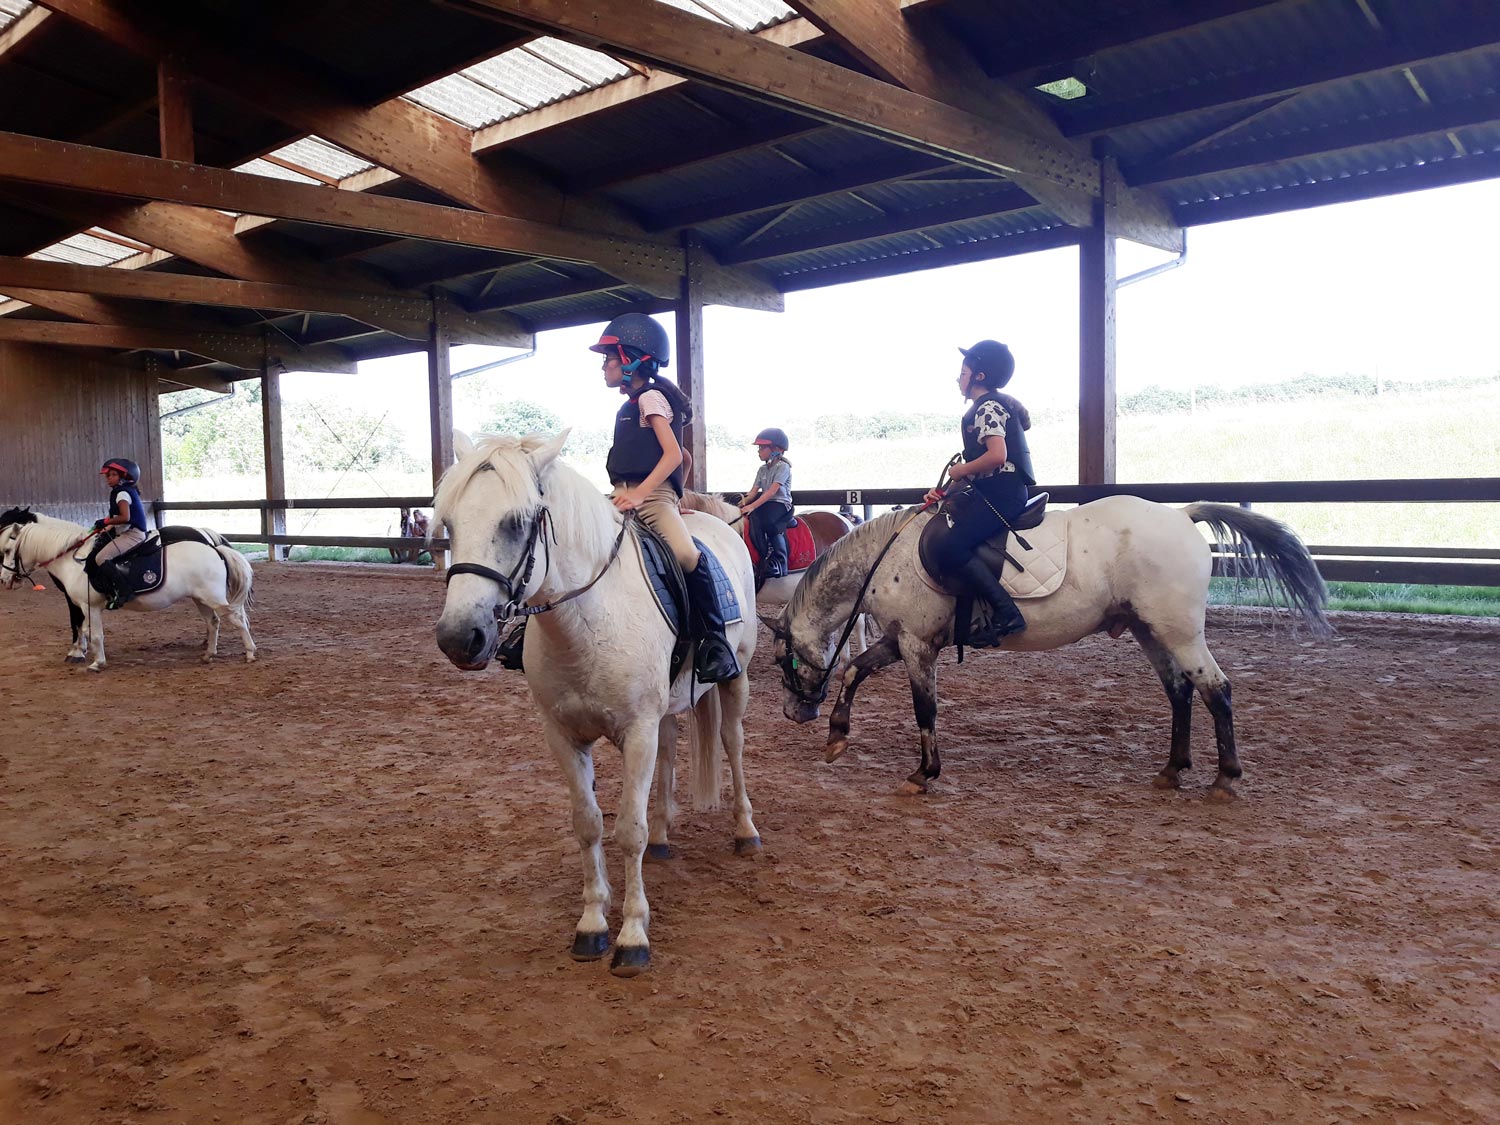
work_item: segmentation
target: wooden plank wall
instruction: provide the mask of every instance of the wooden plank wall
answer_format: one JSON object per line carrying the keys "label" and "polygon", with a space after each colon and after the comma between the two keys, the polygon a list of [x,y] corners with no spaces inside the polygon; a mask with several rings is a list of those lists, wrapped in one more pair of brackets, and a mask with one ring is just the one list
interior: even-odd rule
{"label": "wooden plank wall", "polygon": [[160,498],[156,376],[125,367],[95,352],[0,342],[0,509],[22,504],[60,518],[88,524],[105,512],[108,497],[98,468],[107,457],[131,457],[142,466],[141,494],[147,502]]}

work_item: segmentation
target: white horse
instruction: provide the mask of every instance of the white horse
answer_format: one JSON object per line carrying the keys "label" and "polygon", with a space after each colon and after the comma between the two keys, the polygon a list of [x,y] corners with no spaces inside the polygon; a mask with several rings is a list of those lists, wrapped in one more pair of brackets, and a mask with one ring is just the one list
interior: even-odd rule
{"label": "white horse", "polygon": [[[65,660],[80,664],[92,654],[89,670],[100,671],[106,666],[103,623],[104,597],[92,587],[83,567],[90,549],[88,527],[22,509],[11,509],[0,516],[0,580],[12,587],[22,580],[33,581],[33,572],[40,568],[50,575],[68,600],[74,640]],[[251,595],[253,573],[246,559],[214,531],[202,531],[215,545],[186,539],[166,545],[166,579],[158,589],[135,597],[122,608],[140,611],[160,610],[186,597],[193,599],[208,628],[203,663],[211,662],[216,655],[221,622],[228,621],[238,629],[243,640],[247,662],[255,661],[256,647],[249,629],[247,609]]]}
{"label": "white horse", "polygon": [[[577,960],[597,960],[610,948],[610,889],[602,847],[602,817],[594,792],[593,745],[605,737],[621,751],[624,775],[614,838],[626,862],[623,916],[610,972],[632,977],[649,966],[649,911],[641,873],[642,853],[665,858],[674,806],[676,714],[692,709],[693,791],[698,808],[718,805],[722,748],[729,758],[735,802],[735,852],[748,855],[761,847],[743,777],[743,719],[749,692],[748,671],[721,685],[696,684],[690,654],[675,681],[667,679],[674,636],[658,610],[627,527],[609,500],[558,457],[568,433],[552,437],[483,435],[477,445],[461,433],[454,435],[459,461],[441,479],[434,502],[434,527],[447,526],[452,557],[445,606],[436,628],[438,647],[462,670],[485,668],[498,641],[497,620],[529,613],[523,671],[541,715],[546,740],[568,783],[584,875],[583,912],[576,926],[571,955]],[[714,517],[688,512],[683,515],[692,534],[713,550],[733,584],[744,618],[726,633],[746,671],[756,643],[753,574],[747,550],[734,532]],[[657,801],[647,811],[654,771]]]}
{"label": "white horse", "polygon": [[[1066,570],[1056,592],[1019,602],[1029,628],[1005,639],[1000,648],[1019,651],[1050,650],[1104,630],[1117,637],[1128,628],[1141,645],[1166,690],[1173,716],[1170,759],[1153,784],[1177,788],[1181,771],[1190,767],[1190,720],[1195,688],[1215,721],[1219,768],[1209,796],[1226,800],[1241,772],[1234,741],[1230,685],[1206,646],[1203,629],[1212,563],[1210,546],[1194,525],[1203,522],[1236,551],[1318,633],[1330,632],[1323,610],[1327,592],[1315,565],[1295,532],[1271,518],[1227,504],[1196,503],[1179,510],[1122,494],[1045,516],[1044,527],[1066,524]],[[826,759],[832,762],[847,748],[854,692],[868,675],[900,658],[907,665],[921,740],[921,764],[902,787],[907,792],[923,792],[942,769],[936,739],[938,651],[953,641],[955,599],[926,582],[918,554],[919,532],[933,513],[893,512],[858,527],[812,567],[778,622],[768,622],[777,639],[776,659],[783,673],[785,716],[801,723],[816,719],[834,673],[836,637],[859,602],[859,592],[868,580],[863,606],[883,628],[883,638],[844,669],[839,699],[831,716]]]}

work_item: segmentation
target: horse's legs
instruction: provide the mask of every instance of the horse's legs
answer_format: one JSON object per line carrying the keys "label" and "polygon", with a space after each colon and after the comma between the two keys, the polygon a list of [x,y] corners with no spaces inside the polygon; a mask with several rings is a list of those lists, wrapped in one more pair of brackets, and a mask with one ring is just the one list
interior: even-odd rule
{"label": "horse's legs", "polygon": [[593,741],[581,741],[571,738],[544,717],[543,722],[545,738],[563,772],[570,794],[573,827],[579,843],[583,872],[583,912],[576,926],[571,954],[575,960],[593,960],[603,956],[610,944],[608,921],[610,891],[602,848],[603,820],[594,792]]}
{"label": "horse's legs", "polygon": [[63,595],[67,603],[73,640],[65,659],[66,663],[83,663],[88,652],[87,635],[83,630],[84,613],[64,590]]}
{"label": "horse's legs", "polygon": [[934,646],[903,631],[897,640],[908,671],[915,714],[920,734],[921,764],[902,785],[900,792],[907,794],[927,792],[929,783],[940,775],[941,763],[936,734],[937,704],[936,670],[937,650]]}
{"label": "horse's legs", "polygon": [[85,605],[84,611],[88,625],[89,646],[93,652],[93,659],[86,667],[92,671],[102,671],[106,664],[103,628],[103,603],[90,596]]}
{"label": "horse's legs", "polygon": [[194,598],[195,604],[206,625],[206,645],[204,653],[201,659],[205,663],[211,662],[217,654],[217,648],[220,629],[219,612],[207,602]]}
{"label": "horse's legs", "polygon": [[670,859],[669,832],[676,819],[678,808],[675,797],[675,774],[677,739],[679,729],[677,715],[668,715],[663,717],[659,728],[655,780],[655,796],[649,812],[649,830],[646,858],[652,860]]}
{"label": "horse's legs", "polygon": [[647,810],[656,756],[656,743],[661,723],[640,718],[623,733],[620,745],[623,769],[620,801],[616,819],[615,841],[624,862],[625,887],[622,905],[622,922],[610,970],[615,976],[634,977],[649,966],[650,957],[648,937],[649,911],[642,874],[642,859],[647,840]]}
{"label": "horse's legs", "polygon": [[245,651],[245,659],[247,663],[255,662],[257,648],[250,631],[248,619],[248,613],[245,607],[242,605],[237,607],[231,607],[228,611],[241,636]]}
{"label": "horse's legs", "polygon": [[842,689],[831,714],[825,760],[831,763],[844,753],[848,745],[853,700],[858,687],[868,676],[892,663],[901,656],[893,634],[887,634],[873,646],[865,649],[860,655],[849,662],[844,671]]}
{"label": "horse's legs", "polygon": [[1132,631],[1159,677],[1172,708],[1172,729],[1169,761],[1152,781],[1156,788],[1179,788],[1181,770],[1191,769],[1191,728],[1193,685],[1174,656],[1144,625],[1135,627]]}
{"label": "horse's legs", "polygon": [[1162,680],[1173,706],[1173,744],[1169,763],[1156,782],[1163,787],[1175,787],[1179,771],[1191,765],[1189,750],[1189,722],[1192,688],[1198,692],[1214,719],[1218,758],[1217,772],[1209,794],[1212,799],[1224,800],[1234,797],[1232,782],[1242,775],[1235,746],[1230,683],[1216,663],[1200,633],[1185,643],[1168,647],[1144,629],[1137,629],[1136,633]]}
{"label": "horse's legs", "polygon": [[736,855],[750,855],[761,851],[761,840],[753,819],[753,812],[745,781],[743,758],[744,741],[743,720],[748,704],[750,688],[748,670],[735,679],[719,685],[720,699],[720,735],[730,767],[734,797],[736,822],[734,847]]}
{"label": "horse's legs", "polygon": [[1214,719],[1218,760],[1215,779],[1209,791],[1210,799],[1227,800],[1235,797],[1231,783],[1242,776],[1235,743],[1230,682],[1220,669],[1204,643],[1199,639],[1193,659],[1182,661],[1185,673],[1197,689]]}

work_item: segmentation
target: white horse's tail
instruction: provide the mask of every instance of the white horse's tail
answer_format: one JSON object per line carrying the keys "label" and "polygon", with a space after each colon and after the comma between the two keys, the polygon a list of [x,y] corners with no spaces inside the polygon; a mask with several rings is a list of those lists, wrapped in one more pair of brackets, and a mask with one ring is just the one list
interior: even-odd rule
{"label": "white horse's tail", "polygon": [[693,707],[693,722],[689,728],[689,744],[693,763],[692,774],[693,805],[699,810],[712,810],[720,808],[723,752],[721,728],[722,716],[719,688],[713,685]]}
{"label": "white horse's tail", "polygon": [[1184,511],[1193,522],[1208,524],[1220,541],[1232,549],[1238,564],[1236,573],[1259,583],[1273,599],[1278,596],[1318,635],[1330,635],[1333,631],[1324,612],[1327,599],[1326,585],[1306,546],[1293,530],[1285,524],[1269,517],[1234,505],[1201,502],[1188,505]]}
{"label": "white horse's tail", "polygon": [[252,592],[253,572],[251,566],[241,553],[215,533],[208,533],[215,535],[221,542],[215,549],[223,560],[227,571],[227,592],[229,604],[234,608],[244,610],[252,604]]}

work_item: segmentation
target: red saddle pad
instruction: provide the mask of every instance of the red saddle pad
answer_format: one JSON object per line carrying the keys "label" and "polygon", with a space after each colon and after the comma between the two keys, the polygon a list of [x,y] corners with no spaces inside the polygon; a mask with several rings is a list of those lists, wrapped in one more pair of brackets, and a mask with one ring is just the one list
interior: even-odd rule
{"label": "red saddle pad", "polygon": [[[788,568],[790,572],[802,571],[810,567],[815,558],[816,552],[813,536],[804,518],[795,516],[795,523],[785,531],[788,547]],[[760,559],[750,537],[748,519],[741,521],[742,536],[749,550],[753,564],[758,566]]]}

